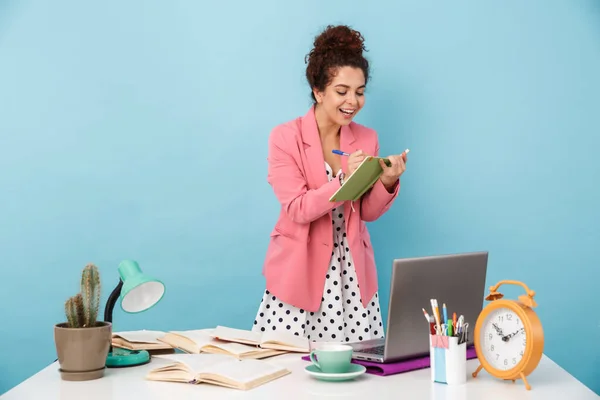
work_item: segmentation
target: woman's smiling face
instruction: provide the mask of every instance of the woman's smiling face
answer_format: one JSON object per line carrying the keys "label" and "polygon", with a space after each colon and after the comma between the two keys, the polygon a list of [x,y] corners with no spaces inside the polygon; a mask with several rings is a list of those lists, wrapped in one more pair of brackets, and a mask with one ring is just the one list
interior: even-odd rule
{"label": "woman's smiling face", "polygon": [[330,83],[328,84],[323,92],[316,90],[313,91],[318,103],[331,123],[338,125],[348,125],[362,108],[365,102],[364,92],[365,88],[365,79],[363,71],[359,68],[346,66],[337,68]]}

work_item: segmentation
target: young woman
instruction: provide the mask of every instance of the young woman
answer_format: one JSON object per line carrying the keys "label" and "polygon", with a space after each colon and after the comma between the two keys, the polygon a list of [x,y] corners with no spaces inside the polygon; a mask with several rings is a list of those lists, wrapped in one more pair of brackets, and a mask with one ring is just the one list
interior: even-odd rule
{"label": "young woman", "polygon": [[[272,232],[263,270],[266,281],[266,287],[253,327],[254,331],[281,330],[304,336],[313,341],[354,342],[384,337],[377,290],[377,273],[369,234],[364,222],[376,220],[390,208],[399,191],[399,179],[406,168],[406,154],[389,156],[391,167],[381,163],[384,171],[381,177],[361,199],[353,202],[329,202],[330,198],[359,165],[367,155],[379,155],[378,137],[375,131],[352,121],[365,104],[365,90],[369,76],[369,62],[363,57],[364,39],[360,33],[346,26],[329,26],[314,40],[314,47],[308,55],[306,74],[314,104],[305,115],[276,127],[270,135],[268,157],[268,181],[281,205],[278,220]],[[332,149],[350,153],[349,157],[333,154]]]}

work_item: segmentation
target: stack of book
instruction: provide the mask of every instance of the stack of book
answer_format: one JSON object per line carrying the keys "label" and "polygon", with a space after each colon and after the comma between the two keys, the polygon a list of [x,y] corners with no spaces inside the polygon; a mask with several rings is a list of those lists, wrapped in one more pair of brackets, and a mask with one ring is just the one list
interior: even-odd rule
{"label": "stack of book", "polygon": [[218,326],[213,329],[208,329],[164,332],[144,330],[113,333],[112,346],[132,350],[147,350],[152,353],[173,352],[175,348],[186,353],[194,354],[205,353],[230,355],[240,359],[261,359],[289,352],[310,353],[310,347],[308,339],[285,332],[266,332],[262,333]]}
{"label": "stack of book", "polygon": [[247,390],[282,376],[287,375],[290,371],[277,365],[260,361],[266,358],[290,352],[301,353],[310,353],[310,345],[308,339],[285,332],[267,332],[261,333],[220,326],[213,329],[207,329],[163,332],[159,331],[134,331],[113,333],[112,347],[134,350],[146,350],[156,355],[162,353],[174,353],[176,349],[188,354],[159,355],[160,358],[166,358],[170,363],[150,371],[146,379],[153,380],[193,383],[209,383],[243,390]]}

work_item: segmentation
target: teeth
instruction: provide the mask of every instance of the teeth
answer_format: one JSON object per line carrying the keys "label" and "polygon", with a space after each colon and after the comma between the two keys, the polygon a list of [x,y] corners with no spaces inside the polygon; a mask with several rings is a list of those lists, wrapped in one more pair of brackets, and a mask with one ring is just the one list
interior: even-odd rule
{"label": "teeth", "polygon": [[339,109],[343,112],[347,114],[351,114],[355,111],[353,110],[343,109]]}

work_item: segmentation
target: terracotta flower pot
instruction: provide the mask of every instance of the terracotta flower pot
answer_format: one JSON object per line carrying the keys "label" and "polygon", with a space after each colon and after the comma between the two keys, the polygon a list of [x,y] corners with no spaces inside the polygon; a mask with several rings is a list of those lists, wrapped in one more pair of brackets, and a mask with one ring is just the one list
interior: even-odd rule
{"label": "terracotta flower pot", "polygon": [[95,327],[85,328],[69,328],[67,323],[62,323],[55,325],[54,331],[55,343],[60,369],[61,376],[63,380],[78,381],[97,379],[104,376],[106,361],[111,344],[112,328],[112,324],[108,322],[98,321]]}

